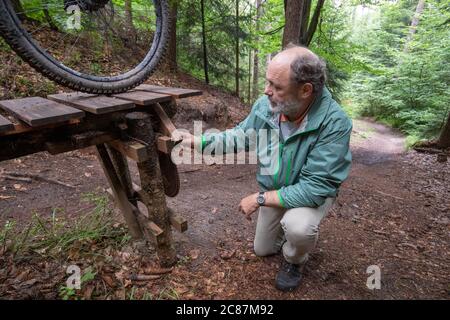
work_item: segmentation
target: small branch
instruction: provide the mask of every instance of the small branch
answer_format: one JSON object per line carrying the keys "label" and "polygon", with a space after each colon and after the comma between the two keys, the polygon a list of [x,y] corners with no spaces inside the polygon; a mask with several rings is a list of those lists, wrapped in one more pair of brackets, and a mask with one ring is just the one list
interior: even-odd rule
{"label": "small branch", "polygon": [[0,174],[0,178],[4,178],[3,179],[16,181],[23,182],[31,183],[32,181],[33,180],[29,178],[13,177],[15,176]]}
{"label": "small branch", "polygon": [[436,154],[444,154],[446,153],[445,150],[442,150],[434,148],[416,147],[414,147],[414,150],[421,153]]}
{"label": "small branch", "polygon": [[53,179],[47,178],[37,174],[33,174],[21,173],[4,171],[0,174],[2,174],[2,176],[8,176],[18,178],[26,178],[38,180],[55,184],[70,188],[74,188],[76,187]]}
{"label": "small branch", "polygon": [[181,171],[178,172],[180,173],[188,173],[195,172],[201,170],[201,168],[194,168],[196,169],[192,169]]}
{"label": "small branch", "polygon": [[404,198],[399,197],[385,193],[378,190],[376,190],[376,192],[382,195],[387,196],[400,200],[404,200]]}
{"label": "small branch", "polygon": [[134,274],[130,276],[130,280],[133,281],[146,281],[153,280],[161,278],[161,276],[159,275],[148,275]]}

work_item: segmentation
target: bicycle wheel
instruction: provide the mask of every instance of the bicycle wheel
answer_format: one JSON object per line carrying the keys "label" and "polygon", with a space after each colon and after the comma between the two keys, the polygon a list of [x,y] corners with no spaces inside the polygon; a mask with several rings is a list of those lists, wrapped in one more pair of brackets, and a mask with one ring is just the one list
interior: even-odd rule
{"label": "bicycle wheel", "polygon": [[0,34],[17,54],[39,72],[57,83],[78,91],[100,94],[108,94],[124,92],[142,83],[153,73],[165,52],[169,31],[168,0],[19,0],[2,0],[0,4]]}

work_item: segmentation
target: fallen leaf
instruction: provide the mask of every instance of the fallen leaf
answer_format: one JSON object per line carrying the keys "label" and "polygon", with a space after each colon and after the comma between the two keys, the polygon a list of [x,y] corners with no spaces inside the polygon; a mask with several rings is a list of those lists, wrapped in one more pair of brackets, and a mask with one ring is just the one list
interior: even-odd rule
{"label": "fallen leaf", "polygon": [[89,285],[86,289],[83,295],[83,297],[87,300],[91,299],[94,289],[94,286],[93,285]]}
{"label": "fallen leaf", "polygon": [[194,249],[192,250],[191,250],[189,254],[192,260],[196,260],[198,257],[200,253],[200,250],[198,249]]}
{"label": "fallen leaf", "polygon": [[15,196],[6,196],[0,195],[0,200],[5,200],[15,198]]}
{"label": "fallen leaf", "polygon": [[114,281],[111,276],[107,275],[102,275],[102,278],[109,287],[115,287],[115,285]]}
{"label": "fallen leaf", "polygon": [[14,184],[13,186],[15,190],[22,191],[27,191],[27,188],[24,187],[20,184]]}
{"label": "fallen leaf", "polygon": [[223,260],[227,260],[232,258],[235,254],[236,253],[235,250],[231,250],[233,251],[225,251],[221,253],[220,252],[220,256]]}

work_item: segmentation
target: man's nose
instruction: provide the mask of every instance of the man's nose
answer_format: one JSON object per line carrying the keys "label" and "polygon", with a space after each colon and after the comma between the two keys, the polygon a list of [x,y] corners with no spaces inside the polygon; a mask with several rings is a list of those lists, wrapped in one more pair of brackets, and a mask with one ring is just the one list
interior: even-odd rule
{"label": "man's nose", "polygon": [[271,89],[270,90],[270,85],[266,85],[265,87],[264,94],[268,96],[272,96],[273,93]]}

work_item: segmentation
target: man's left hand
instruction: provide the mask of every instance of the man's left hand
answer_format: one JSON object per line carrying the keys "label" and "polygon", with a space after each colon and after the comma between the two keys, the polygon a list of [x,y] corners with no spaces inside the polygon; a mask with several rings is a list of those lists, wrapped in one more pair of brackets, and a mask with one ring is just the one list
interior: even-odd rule
{"label": "man's left hand", "polygon": [[256,193],[242,199],[239,206],[239,211],[243,213],[245,215],[246,219],[251,220],[251,216],[259,207],[257,200],[258,193]]}

